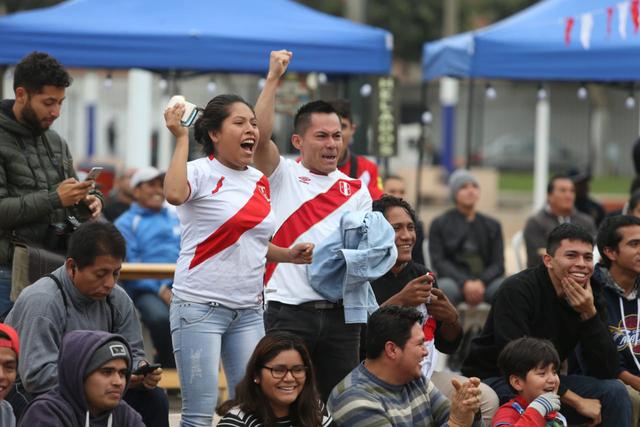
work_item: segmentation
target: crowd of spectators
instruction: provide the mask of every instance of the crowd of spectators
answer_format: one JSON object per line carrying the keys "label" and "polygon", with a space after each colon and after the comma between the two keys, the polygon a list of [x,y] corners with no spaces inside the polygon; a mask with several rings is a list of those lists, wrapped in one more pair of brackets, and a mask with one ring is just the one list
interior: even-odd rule
{"label": "crowd of spectators", "polygon": [[[296,161],[283,157],[272,139],[277,88],[294,54],[285,50],[271,52],[268,75],[255,107],[236,95],[218,95],[201,111],[193,130],[205,156],[189,162],[189,131],[180,121],[186,107],[179,103],[165,110],[165,124],[178,141],[167,173],[152,167],[124,171],[106,199],[90,180],[78,180],[66,142],[50,126],[58,117],[71,77],[50,54],[34,52],[23,59],[14,72],[15,99],[0,102],[0,424],[4,426],[168,426],[168,397],[158,386],[165,369],[177,369],[181,390],[183,427],[210,426],[217,410],[221,426],[555,426],[568,425],[638,426],[640,418],[640,301],[640,192],[633,186],[628,203],[618,215],[608,215],[588,194],[589,174],[554,175],[548,184],[546,205],[524,224],[528,268],[505,278],[503,231],[499,221],[477,210],[481,195],[480,182],[469,169],[452,172],[448,182],[452,207],[432,221],[428,233],[405,198],[404,179],[390,174],[383,182],[375,164],[348,147],[357,129],[348,100],[313,101],[303,105],[295,116],[291,142],[301,155]],[[64,263],[11,298],[15,244],[64,255]],[[466,335],[462,312],[482,304],[491,305],[482,329],[470,341],[461,372],[440,369],[439,356],[457,353]],[[123,262],[174,264],[174,278],[118,281]],[[221,361],[227,376],[229,399],[218,406],[218,376]],[[148,328],[155,355],[144,352],[142,326]]]}

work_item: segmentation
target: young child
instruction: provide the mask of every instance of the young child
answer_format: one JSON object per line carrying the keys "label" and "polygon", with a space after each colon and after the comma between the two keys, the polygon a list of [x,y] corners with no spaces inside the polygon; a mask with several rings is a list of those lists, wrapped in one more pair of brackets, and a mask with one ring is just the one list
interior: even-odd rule
{"label": "young child", "polygon": [[564,417],[557,412],[560,408],[560,398],[557,394],[560,382],[557,371],[560,365],[559,357],[552,343],[546,340],[528,337],[524,337],[511,342],[503,349],[498,358],[498,366],[502,372],[511,388],[516,392],[517,396],[499,408],[492,420],[492,427],[504,426],[523,427],[558,427],[567,425]]}

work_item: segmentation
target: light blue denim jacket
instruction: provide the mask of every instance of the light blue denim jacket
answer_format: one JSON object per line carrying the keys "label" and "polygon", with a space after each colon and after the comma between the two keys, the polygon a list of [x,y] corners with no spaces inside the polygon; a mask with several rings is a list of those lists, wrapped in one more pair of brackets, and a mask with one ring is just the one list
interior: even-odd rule
{"label": "light blue denim jacket", "polygon": [[333,233],[314,249],[313,262],[307,269],[309,282],[313,289],[329,301],[343,300],[346,323],[367,323],[367,315],[379,308],[369,282],[385,274],[396,263],[397,251],[395,244],[395,231],[380,212],[346,212],[341,219],[340,228]]}

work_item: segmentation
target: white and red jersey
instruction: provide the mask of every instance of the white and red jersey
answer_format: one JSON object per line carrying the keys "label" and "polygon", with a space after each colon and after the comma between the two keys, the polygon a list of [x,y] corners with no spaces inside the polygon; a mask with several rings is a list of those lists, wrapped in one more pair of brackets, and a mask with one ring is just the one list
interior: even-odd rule
{"label": "white and red jersey", "polygon": [[187,177],[191,192],[186,202],[176,209],[181,223],[181,248],[174,279],[173,291],[177,297],[184,300],[203,303],[216,302],[231,308],[247,308],[262,305],[263,281],[268,243],[275,230],[275,218],[271,210],[269,181],[261,172],[251,167],[241,171],[228,168],[212,157],[190,161],[187,165]]}
{"label": "white and red jersey", "polygon": [[[310,242],[318,245],[340,226],[340,221],[343,214],[350,211],[371,211],[372,198],[360,181],[351,178],[337,170],[327,175],[314,174],[300,163],[280,157],[278,166],[269,178],[271,185],[272,205],[277,224],[277,230],[271,242],[278,246],[289,247],[295,243]],[[313,290],[308,282],[305,265],[282,263],[276,264],[268,263],[265,278],[265,298],[269,301],[278,301],[282,303],[295,305],[311,301],[324,300],[322,296]]]}

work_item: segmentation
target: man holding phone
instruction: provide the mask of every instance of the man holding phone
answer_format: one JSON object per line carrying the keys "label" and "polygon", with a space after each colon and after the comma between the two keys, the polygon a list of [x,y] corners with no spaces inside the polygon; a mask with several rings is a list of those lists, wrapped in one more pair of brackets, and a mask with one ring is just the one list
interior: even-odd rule
{"label": "man holding phone", "polygon": [[0,102],[0,315],[10,310],[11,268],[14,241],[64,253],[68,234],[74,229],[69,220],[79,216],[95,218],[99,216],[103,206],[102,195],[93,189],[93,181],[78,181],[67,143],[50,127],[60,114],[66,90],[73,80],[57,60],[45,53],[33,52],[21,60],[14,70],[14,84],[15,100],[4,100]]}
{"label": "man holding phone", "polygon": [[27,403],[35,397],[54,389],[59,384],[60,376],[57,362],[63,338],[67,333],[77,330],[102,331],[120,335],[130,344],[134,371],[123,399],[141,415],[145,424],[150,427],[168,427],[168,400],[163,390],[156,388],[163,371],[156,366],[148,366],[143,346],[140,325],[134,305],[124,290],[116,284],[126,252],[124,238],[114,225],[108,222],[92,221],[83,224],[72,234],[65,264],[51,274],[40,279],[22,292],[6,319],[6,323],[14,327],[19,332],[22,350],[18,367],[19,379],[7,399],[11,403],[18,418]]}

